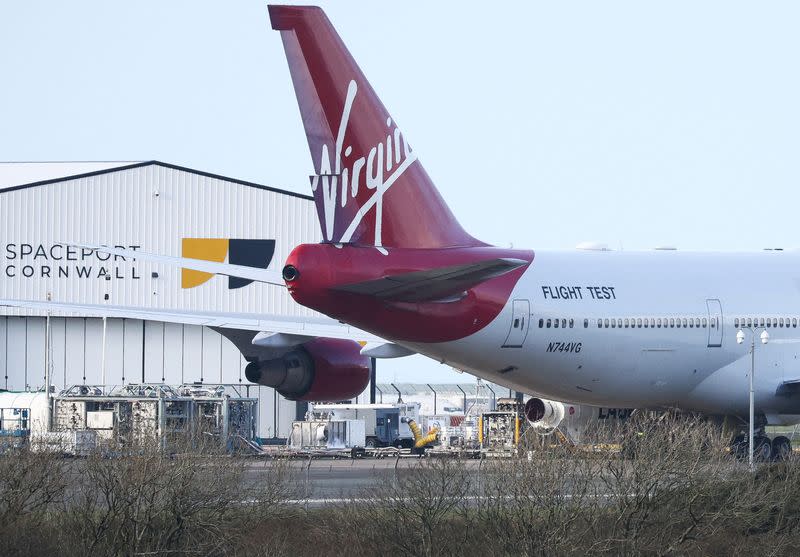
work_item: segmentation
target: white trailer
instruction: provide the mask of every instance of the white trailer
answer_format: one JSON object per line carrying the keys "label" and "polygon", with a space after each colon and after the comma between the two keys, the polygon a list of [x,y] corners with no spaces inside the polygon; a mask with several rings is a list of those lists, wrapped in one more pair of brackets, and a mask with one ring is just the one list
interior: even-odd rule
{"label": "white trailer", "polygon": [[310,404],[309,409],[309,420],[316,420],[322,419],[331,420],[362,420],[364,424],[365,448],[373,448],[391,446],[406,448],[414,447],[414,436],[408,424],[403,418],[410,418],[419,422],[420,404],[416,402],[408,403],[402,403],[390,404]]}

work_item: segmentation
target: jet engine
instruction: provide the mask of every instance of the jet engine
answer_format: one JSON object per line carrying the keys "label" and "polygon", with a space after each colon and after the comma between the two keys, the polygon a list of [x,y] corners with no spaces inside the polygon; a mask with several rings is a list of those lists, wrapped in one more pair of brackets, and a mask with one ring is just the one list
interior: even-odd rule
{"label": "jet engine", "polygon": [[550,433],[561,423],[565,416],[565,406],[563,403],[546,399],[533,397],[526,402],[524,410],[525,416],[532,428],[539,433],[543,434]]}
{"label": "jet engine", "polygon": [[[628,419],[634,410],[623,408],[607,408],[554,401],[546,399],[533,397],[528,400],[525,405],[525,415],[531,427],[538,433],[545,435],[551,433],[557,428],[574,443],[580,443],[582,438],[590,428],[594,428],[611,425]],[[606,428],[605,433],[611,433],[613,429]]]}
{"label": "jet engine", "polygon": [[369,358],[360,354],[361,345],[354,341],[328,338],[316,338],[277,358],[249,363],[245,370],[246,377],[251,382],[274,388],[284,397],[291,400],[314,401],[340,401],[354,398],[364,391],[368,384],[370,375]]}

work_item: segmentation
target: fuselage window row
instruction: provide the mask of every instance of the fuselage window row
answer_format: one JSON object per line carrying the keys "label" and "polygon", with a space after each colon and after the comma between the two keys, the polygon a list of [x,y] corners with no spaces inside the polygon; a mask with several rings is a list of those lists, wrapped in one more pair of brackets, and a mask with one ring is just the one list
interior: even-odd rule
{"label": "fuselage window row", "polygon": [[738,317],[734,319],[734,328],[749,327],[772,328],[797,328],[798,324],[798,317],[789,318],[791,317]]}
{"label": "fuselage window row", "polygon": [[[636,317],[638,318],[598,318],[596,322],[597,328],[693,328],[704,329],[709,327],[716,328],[718,320],[698,317],[648,318]],[[539,318],[538,323],[539,328],[574,328],[575,319],[568,319],[548,318],[550,319]],[[587,318],[583,318],[583,328],[589,328],[591,321]],[[775,320],[776,326],[778,322],[783,322],[783,320]],[[789,322],[788,317],[785,322],[787,327]]]}

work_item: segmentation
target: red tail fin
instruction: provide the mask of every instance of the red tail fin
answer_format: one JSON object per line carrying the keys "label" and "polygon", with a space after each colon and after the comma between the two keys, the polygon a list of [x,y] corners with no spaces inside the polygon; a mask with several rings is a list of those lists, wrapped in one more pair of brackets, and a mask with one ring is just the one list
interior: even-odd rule
{"label": "red tail fin", "polygon": [[312,176],[312,185],[325,241],[391,247],[424,248],[483,245],[465,232],[447,207],[397,125],[382,104],[322,10],[316,7],[268,6],[273,29],[280,30],[317,176]]}

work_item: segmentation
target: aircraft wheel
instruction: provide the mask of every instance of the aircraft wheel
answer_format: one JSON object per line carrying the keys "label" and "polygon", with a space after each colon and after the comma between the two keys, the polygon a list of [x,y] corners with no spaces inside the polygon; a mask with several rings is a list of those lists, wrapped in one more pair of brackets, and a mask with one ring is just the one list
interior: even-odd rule
{"label": "aircraft wheel", "polygon": [[756,436],[754,439],[754,460],[758,462],[769,462],[772,455],[772,444],[769,438],[764,436]]}
{"label": "aircraft wheel", "polygon": [[772,457],[774,461],[779,462],[788,460],[792,452],[791,442],[789,438],[784,436],[777,436],[772,441]]}

